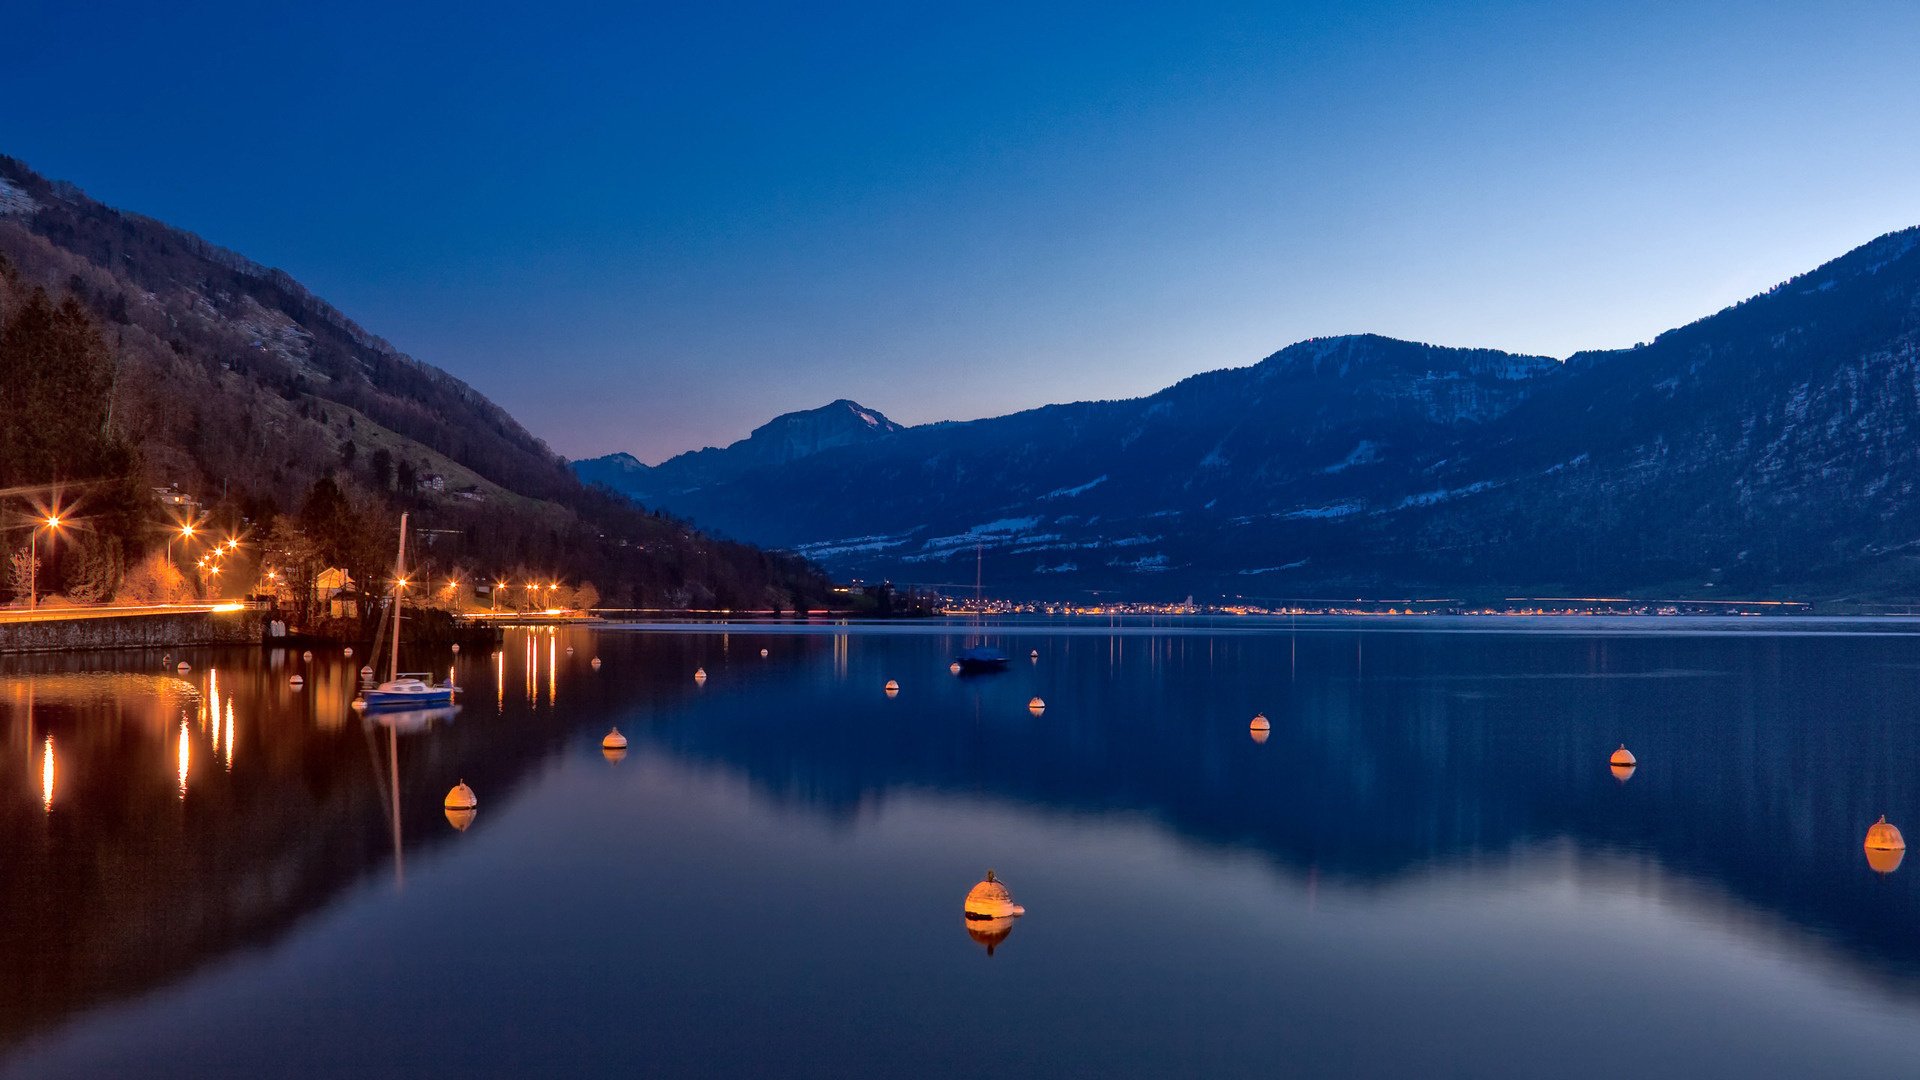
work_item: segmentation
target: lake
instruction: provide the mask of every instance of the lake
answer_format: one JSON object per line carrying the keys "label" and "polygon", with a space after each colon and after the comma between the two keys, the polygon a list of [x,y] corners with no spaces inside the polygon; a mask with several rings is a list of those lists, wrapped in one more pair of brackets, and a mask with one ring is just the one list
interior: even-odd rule
{"label": "lake", "polygon": [[[360,658],[229,649],[0,659],[0,1076],[707,1076],[1912,1076],[1920,1039],[1920,862],[1879,873],[1861,847],[1877,816],[1920,830],[1920,626],[1899,620],[1302,620],[989,626],[983,638],[1015,656],[1006,673],[956,677],[947,664],[972,638],[958,626],[518,629],[496,654],[420,655],[408,665],[454,671],[464,689],[457,717],[370,725],[349,708]],[[1027,914],[1011,921],[967,921],[962,900],[991,867]],[[456,829],[441,801],[462,780],[478,794],[478,812]],[[1607,764],[1622,742],[1640,762],[1623,780]],[[623,758],[601,750],[614,725],[630,740]]]}

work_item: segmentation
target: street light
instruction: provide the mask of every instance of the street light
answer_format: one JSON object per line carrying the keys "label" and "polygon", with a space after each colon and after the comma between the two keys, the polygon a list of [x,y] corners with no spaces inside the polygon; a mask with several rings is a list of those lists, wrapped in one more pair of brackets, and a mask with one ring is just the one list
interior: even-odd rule
{"label": "street light", "polygon": [[43,524],[49,531],[50,539],[62,523],[57,514],[50,514],[41,522],[36,522],[30,534],[30,573],[29,606],[30,610],[37,610],[37,539],[38,533]]}
{"label": "street light", "polygon": [[495,583],[496,588],[492,598],[492,610],[497,613],[500,594],[506,590],[508,586],[507,582],[503,580]]}

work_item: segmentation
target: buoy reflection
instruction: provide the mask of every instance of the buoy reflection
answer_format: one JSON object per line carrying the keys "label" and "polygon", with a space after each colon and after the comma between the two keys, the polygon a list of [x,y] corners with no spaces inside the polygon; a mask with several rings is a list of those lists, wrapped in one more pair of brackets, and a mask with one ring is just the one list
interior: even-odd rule
{"label": "buoy reflection", "polygon": [[1631,765],[1611,764],[1609,768],[1611,773],[1616,780],[1623,784],[1633,776],[1636,771],[1636,766]]}

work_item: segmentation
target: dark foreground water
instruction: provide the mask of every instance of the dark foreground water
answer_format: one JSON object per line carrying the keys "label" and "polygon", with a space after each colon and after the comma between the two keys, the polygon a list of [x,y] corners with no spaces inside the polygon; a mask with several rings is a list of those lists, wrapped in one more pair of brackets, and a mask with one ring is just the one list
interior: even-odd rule
{"label": "dark foreground water", "polygon": [[[141,653],[0,661],[0,1075],[26,1077],[717,1075],[876,1076],[1899,1076],[1920,1070],[1920,860],[1884,876],[1867,865],[1861,839],[1878,814],[1920,831],[1920,636],[1630,632],[1479,632],[1521,623],[1373,623],[1266,631],[1003,632],[1013,670],[975,679],[946,670],[963,637],[928,633],[513,631],[499,656],[461,656],[462,712],[413,732],[365,724],[347,708],[355,659],[191,650],[185,678]],[[991,866],[1029,912],[1008,928],[965,923],[962,897]],[[479,793],[478,816],[459,832],[440,804],[462,778]],[[600,738],[616,723],[632,742],[623,761],[603,757]],[[1605,760],[1624,741],[1642,764],[1622,782]],[[1256,710],[1273,722],[1264,744],[1247,730]]]}

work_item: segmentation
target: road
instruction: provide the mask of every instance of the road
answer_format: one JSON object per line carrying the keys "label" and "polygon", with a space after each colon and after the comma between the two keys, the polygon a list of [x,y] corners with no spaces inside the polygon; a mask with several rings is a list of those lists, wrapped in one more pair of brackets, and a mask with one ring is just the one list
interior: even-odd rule
{"label": "road", "polygon": [[232,601],[132,606],[93,606],[43,607],[33,610],[14,608],[0,610],[0,624],[10,624],[69,621],[73,620],[190,613],[238,611],[244,610],[244,604]]}

